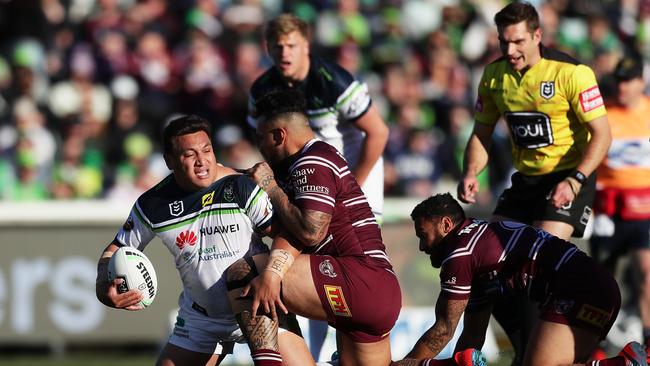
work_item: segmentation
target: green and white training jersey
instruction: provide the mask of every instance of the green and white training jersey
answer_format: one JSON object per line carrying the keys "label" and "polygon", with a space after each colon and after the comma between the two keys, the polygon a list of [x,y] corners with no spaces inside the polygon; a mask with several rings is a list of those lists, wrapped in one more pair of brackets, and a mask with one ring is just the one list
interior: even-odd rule
{"label": "green and white training jersey", "polygon": [[157,235],[173,256],[183,284],[185,296],[205,310],[211,318],[233,319],[228,301],[224,272],[229,266],[242,257],[268,251],[258,232],[268,227],[272,220],[272,205],[266,193],[245,175],[229,175],[218,180],[208,187],[196,192],[188,192],[179,187],[171,174],[157,185],[140,196],[133,207],[126,222],[114,239],[121,244],[142,250]]}

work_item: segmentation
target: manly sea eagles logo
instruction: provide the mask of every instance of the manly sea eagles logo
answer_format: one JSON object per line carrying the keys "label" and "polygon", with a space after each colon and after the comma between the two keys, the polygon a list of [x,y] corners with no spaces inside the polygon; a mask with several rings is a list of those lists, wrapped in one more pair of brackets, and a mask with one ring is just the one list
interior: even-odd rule
{"label": "manly sea eagles logo", "polygon": [[329,260],[325,260],[319,264],[319,269],[322,274],[327,276],[333,278],[337,277],[337,275],[334,271],[334,270],[333,266]]}
{"label": "manly sea eagles logo", "polygon": [[170,213],[172,216],[176,216],[176,217],[183,213],[184,209],[183,202],[181,201],[175,201],[169,204]]}
{"label": "manly sea eagles logo", "polygon": [[567,314],[573,307],[575,303],[573,300],[560,299],[556,299],[553,304],[555,312],[555,313],[560,314]]}
{"label": "manly sea eagles logo", "polygon": [[545,81],[540,83],[540,96],[546,99],[549,99],[553,97],[555,93],[555,90],[554,81]]}

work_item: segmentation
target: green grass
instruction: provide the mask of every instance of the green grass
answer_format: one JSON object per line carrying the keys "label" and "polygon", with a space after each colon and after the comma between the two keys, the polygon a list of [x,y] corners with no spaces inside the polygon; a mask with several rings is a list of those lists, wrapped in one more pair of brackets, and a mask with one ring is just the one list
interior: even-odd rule
{"label": "green grass", "polygon": [[154,365],[156,358],[152,356],[151,357],[145,356],[108,356],[104,357],[95,355],[82,356],[77,356],[50,357],[36,356],[0,357],[0,363],[4,366],[33,366],[37,365],[42,366],[107,366],[111,365],[130,366],[149,366]]}
{"label": "green grass", "polygon": [[[112,366],[116,365],[123,366],[152,366],[155,362],[155,356],[125,356],[77,355],[78,356],[56,357],[41,357],[31,356],[9,357],[0,357],[0,364],[4,366],[33,366],[37,365],[42,366]],[[490,366],[507,366],[511,363],[509,358],[504,358],[495,363],[490,363]],[[250,366],[248,365],[239,365],[242,366]]]}

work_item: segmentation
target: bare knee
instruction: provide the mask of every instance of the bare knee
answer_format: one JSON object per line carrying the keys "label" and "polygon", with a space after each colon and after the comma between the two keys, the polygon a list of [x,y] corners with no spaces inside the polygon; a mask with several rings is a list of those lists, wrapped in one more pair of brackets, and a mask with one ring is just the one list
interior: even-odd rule
{"label": "bare knee", "polygon": [[389,336],[383,339],[373,343],[362,343],[352,340],[348,335],[338,332],[336,333],[341,337],[336,339],[340,341],[340,363],[343,365],[353,364],[351,365],[391,365],[391,353]]}

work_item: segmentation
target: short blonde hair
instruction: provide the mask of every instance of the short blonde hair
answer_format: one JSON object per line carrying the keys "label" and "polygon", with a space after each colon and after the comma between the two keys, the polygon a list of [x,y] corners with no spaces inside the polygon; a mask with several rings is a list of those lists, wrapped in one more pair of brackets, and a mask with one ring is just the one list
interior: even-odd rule
{"label": "short blonde hair", "polygon": [[282,36],[292,32],[297,31],[306,39],[309,40],[310,34],[309,26],[306,22],[294,15],[289,13],[284,13],[269,21],[266,26],[265,33],[265,39],[267,43],[272,43]]}

